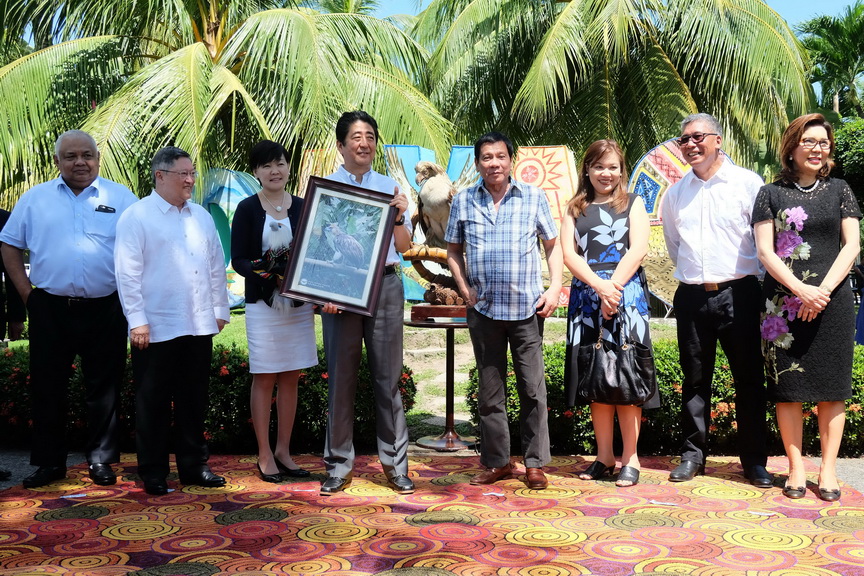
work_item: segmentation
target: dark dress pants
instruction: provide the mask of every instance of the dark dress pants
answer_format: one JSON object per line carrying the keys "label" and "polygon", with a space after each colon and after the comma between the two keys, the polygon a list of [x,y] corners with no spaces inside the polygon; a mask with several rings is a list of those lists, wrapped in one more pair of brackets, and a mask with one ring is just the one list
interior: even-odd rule
{"label": "dark dress pants", "polygon": [[40,289],[34,289],[26,303],[29,314],[31,389],[33,436],[31,464],[38,466],[65,466],[67,454],[66,438],[69,407],[68,390],[75,356],[79,355],[84,379],[88,432],[85,454],[89,463],[115,463],[119,461],[118,417],[119,395],[126,360],[127,342],[127,326],[117,294],[101,298],[79,299],[54,296]]}
{"label": "dark dress pants", "polygon": [[510,437],[506,405],[507,347],[510,346],[520,403],[520,427],[521,443],[526,467],[542,467],[550,461],[547,401],[542,343],[543,318],[536,315],[524,320],[512,321],[493,320],[469,307],[467,311],[467,322],[474,350],[479,379],[478,393],[481,434],[481,464],[488,468],[499,468],[510,462]]}
{"label": "dark dress pants", "polygon": [[169,456],[171,449],[172,431],[178,471],[181,477],[195,475],[206,468],[209,457],[209,450],[204,436],[206,415],[209,407],[209,382],[212,351],[212,336],[182,336],[165,342],[152,343],[144,350],[132,348],[132,365],[136,388],[136,436],[138,460],[138,475],[145,481],[164,480],[169,472]]}
{"label": "dark dress pants", "polygon": [[679,284],[674,299],[681,367],[683,372],[681,421],[684,440],[681,450],[681,459],[704,464],[707,456],[707,435],[710,421],[713,373],[718,339],[728,359],[734,382],[738,448],[740,460],[745,470],[754,465],[765,465],[767,461],[766,390],[764,380],[764,361],[761,353],[760,314],[763,300],[758,280],[750,275],[719,291],[708,292],[700,285]]}

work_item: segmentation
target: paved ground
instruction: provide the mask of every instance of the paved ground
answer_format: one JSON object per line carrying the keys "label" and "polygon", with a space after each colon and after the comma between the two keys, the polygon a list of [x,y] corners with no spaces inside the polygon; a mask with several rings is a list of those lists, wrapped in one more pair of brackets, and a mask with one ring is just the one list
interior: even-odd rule
{"label": "paved ground", "polygon": [[[0,482],[0,491],[21,483],[24,477],[30,474],[35,468],[29,465],[29,454],[22,451],[5,451],[0,454],[0,468],[12,471],[12,478],[7,481]],[[841,459],[838,463],[838,472],[842,481],[851,486],[860,492],[864,493],[864,457],[855,459]],[[67,461],[67,465],[73,466],[84,461],[83,454],[71,454]],[[467,456],[473,456],[475,452],[465,450],[455,454]],[[412,453],[421,454],[430,452],[423,449],[412,448]],[[809,458],[818,467],[820,458]],[[818,479],[813,476],[807,479],[815,483]]]}

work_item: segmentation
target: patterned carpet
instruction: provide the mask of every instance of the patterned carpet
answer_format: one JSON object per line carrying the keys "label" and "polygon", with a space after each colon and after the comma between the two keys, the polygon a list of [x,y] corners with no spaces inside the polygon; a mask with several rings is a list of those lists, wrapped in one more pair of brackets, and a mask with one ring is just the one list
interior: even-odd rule
{"label": "patterned carpet", "polygon": [[[528,491],[521,475],[492,486],[470,486],[467,479],[477,470],[478,460],[447,455],[411,458],[410,471],[418,489],[414,495],[398,496],[388,489],[375,457],[359,457],[352,486],[343,494],[323,498],[317,493],[324,466],[315,456],[297,459],[314,472],[312,481],[276,485],[260,482],[251,457],[217,456],[210,459],[213,470],[227,476],[230,484],[224,489],[183,488],[160,497],[147,496],[136,483],[134,455],[124,455],[121,481],[114,488],[93,486],[83,465],[70,470],[68,480],[35,491],[18,487],[0,492],[0,574],[153,575],[301,574],[414,576],[479,575],[549,576],[587,574],[610,576],[641,575],[864,576],[864,497],[845,485],[841,502],[824,503],[811,491],[805,499],[791,501],[777,488],[758,491],[745,482],[734,459],[711,459],[706,474],[689,483],[671,484],[666,480],[671,464],[667,458],[644,458],[641,484],[628,489],[616,488],[610,479],[586,483],[575,476],[586,465],[583,457],[557,457],[547,469],[551,483],[547,491]],[[783,471],[784,458],[769,461],[770,471]]]}

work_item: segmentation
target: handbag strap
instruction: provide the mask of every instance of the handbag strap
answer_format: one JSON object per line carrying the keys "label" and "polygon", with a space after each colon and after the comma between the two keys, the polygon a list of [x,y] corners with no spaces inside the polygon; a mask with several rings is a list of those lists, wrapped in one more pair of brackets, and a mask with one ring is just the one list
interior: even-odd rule
{"label": "handbag strap", "polygon": [[600,316],[601,322],[598,331],[598,337],[596,345],[598,348],[602,345],[603,335],[603,326],[608,322],[613,322],[613,327],[616,317],[620,319],[615,330],[609,330],[615,342],[620,346],[628,346],[630,343],[629,330],[623,330],[624,335],[622,339],[622,327],[626,328],[626,315],[624,311],[623,303],[619,302],[617,314],[608,320],[602,317],[602,311]]}

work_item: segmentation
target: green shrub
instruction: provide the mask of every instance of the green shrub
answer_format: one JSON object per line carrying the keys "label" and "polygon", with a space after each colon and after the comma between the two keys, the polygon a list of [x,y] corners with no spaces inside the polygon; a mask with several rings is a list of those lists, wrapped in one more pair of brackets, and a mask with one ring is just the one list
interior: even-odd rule
{"label": "green shrub", "polygon": [[[659,340],[654,343],[655,362],[662,407],[644,412],[639,444],[640,454],[673,455],[678,453],[682,441],[680,419],[682,375],[676,341]],[[553,453],[591,454],[596,451],[589,406],[567,407],[564,400],[564,374],[565,343],[559,343],[544,347],[549,417],[550,440]],[[714,371],[711,418],[709,434],[709,453],[716,455],[737,455],[734,387],[728,362],[722,351],[718,348]],[[853,398],[847,402],[847,419],[841,451],[842,456],[856,457],[864,453],[864,436],[862,408],[864,401],[864,346],[855,346],[853,366]],[[510,425],[512,454],[521,455],[518,421],[519,402],[512,365],[508,357],[507,402],[506,406]],[[805,403],[804,434],[804,452],[812,454],[820,453],[816,407]],[[476,368],[470,371],[466,400],[473,422],[478,423],[477,380]],[[772,408],[769,403],[768,417],[769,429],[769,449],[772,454],[783,455],[783,449]],[[620,439],[616,439],[617,446],[620,451]]]}
{"label": "green shrub", "polygon": [[[251,376],[248,371],[248,357],[245,350],[235,346],[215,345],[210,372],[210,408],[206,423],[206,434],[211,450],[215,452],[250,453],[257,449],[251,422],[249,403]],[[25,347],[5,350],[0,354],[0,436],[5,446],[26,448],[30,438],[29,350]],[[298,390],[298,407],[292,442],[295,451],[323,451],[327,412],[327,373],[322,350],[318,349],[319,365],[301,372]],[[375,407],[368,368],[364,353],[360,369],[355,411],[355,442],[359,448],[375,447]],[[67,444],[72,449],[80,449],[86,440],[86,422],[82,373],[76,361],[69,389],[69,410]],[[121,423],[121,446],[123,451],[134,451],[135,396],[130,363],[127,362],[121,393],[120,419]],[[416,391],[412,370],[404,365],[400,385],[406,412],[413,407]],[[276,433],[275,409],[270,431]]]}
{"label": "green shrub", "polygon": [[834,175],[844,179],[848,182],[860,204],[864,206],[864,119],[856,118],[854,119],[846,119],[836,125],[835,140],[836,149],[834,155],[837,165]]}

